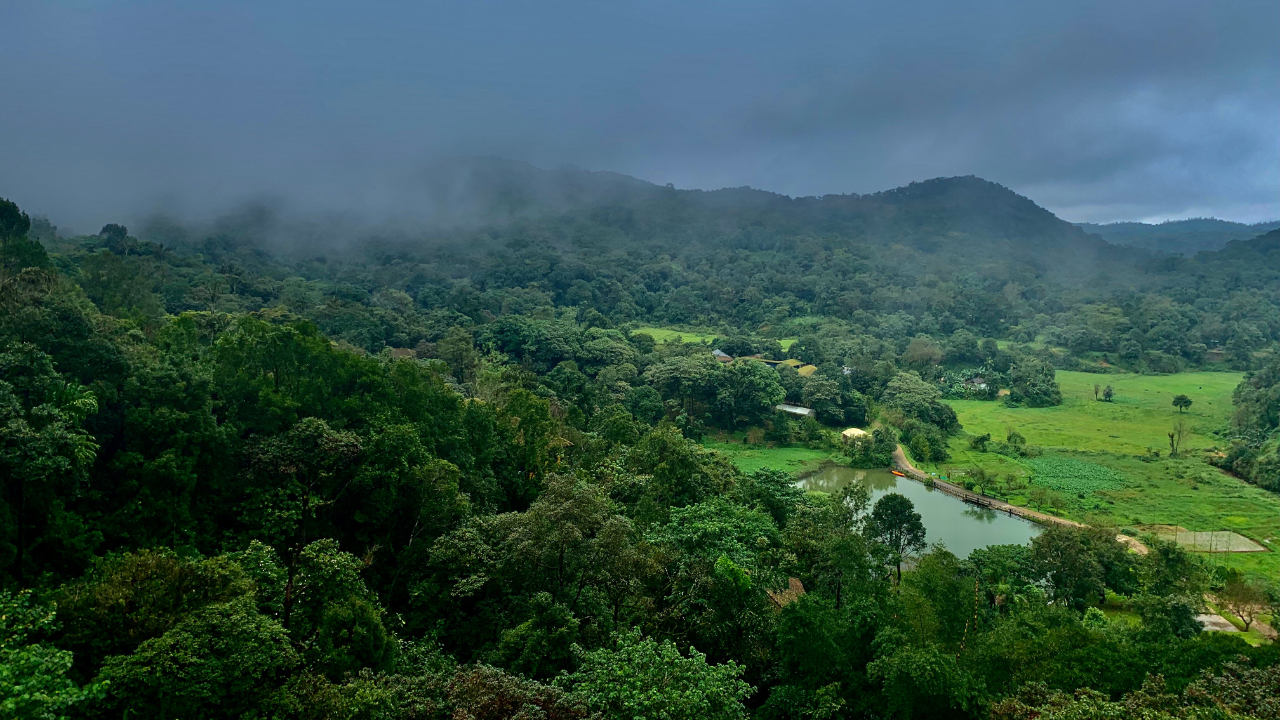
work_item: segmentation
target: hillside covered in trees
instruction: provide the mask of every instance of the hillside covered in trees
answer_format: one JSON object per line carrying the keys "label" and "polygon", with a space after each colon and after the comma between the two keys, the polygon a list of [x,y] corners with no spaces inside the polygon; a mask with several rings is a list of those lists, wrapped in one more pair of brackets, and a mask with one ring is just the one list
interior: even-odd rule
{"label": "hillside covered in trees", "polygon": [[[760,428],[778,442],[831,443],[832,428],[884,421],[849,453],[854,464],[883,465],[896,443],[943,452],[957,416],[942,400],[953,391],[1030,407],[1061,403],[1054,368],[1156,372],[1219,366],[1251,371],[1237,393],[1236,450],[1223,463],[1263,485],[1274,469],[1280,327],[1280,231],[1186,258],[1111,245],[1000,186],[974,177],[932,180],[873,195],[791,198],[755,190],[684,191],[614,175],[483,160],[443,165],[423,181],[431,230],[384,227],[335,234],[259,211],[189,226],[167,217],[72,238],[0,201],[0,706],[11,717],[366,718],[800,718],[1273,717],[1280,678],[1278,648],[1202,631],[1194,616],[1206,589],[1233,582],[1170,542],[1136,556],[1107,529],[1049,528],[1028,546],[992,546],[960,559],[943,547],[924,548],[912,509],[856,491],[802,494],[785,471],[744,472],[697,441],[708,429]],[[717,360],[705,344],[655,342],[638,324],[704,327],[732,356],[795,357],[812,371]],[[1097,608],[1110,592],[1133,599],[1133,621],[1109,619]],[[774,411],[786,400],[816,410],[801,420]]]}

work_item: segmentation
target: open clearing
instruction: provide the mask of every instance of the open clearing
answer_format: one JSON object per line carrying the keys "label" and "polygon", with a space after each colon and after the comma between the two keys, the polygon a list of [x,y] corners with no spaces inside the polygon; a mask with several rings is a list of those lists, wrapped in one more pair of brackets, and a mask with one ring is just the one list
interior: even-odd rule
{"label": "open clearing", "polygon": [[[642,333],[650,335],[657,343],[665,343],[680,338],[687,343],[700,343],[704,342],[711,344],[719,336],[715,333],[708,331],[689,331],[670,328],[650,327],[640,327],[630,331],[634,334]],[[778,341],[785,350],[789,350],[798,338],[783,338]]]}
{"label": "open clearing", "polygon": [[[728,435],[718,439],[708,438],[702,443],[705,447],[716,450],[727,456],[741,471],[749,473],[765,467],[797,473],[815,469],[828,460],[848,462],[841,455],[827,451],[810,449],[802,446],[793,446],[771,447],[758,444],[742,445],[742,437]],[[736,442],[725,442],[732,439]]]}
{"label": "open clearing", "polygon": [[[966,431],[971,434],[991,433],[993,438],[1004,439],[1008,427],[1024,435],[1029,443],[1043,446],[1131,454],[1144,454],[1150,448],[1167,452],[1167,434],[1178,419],[1184,419],[1193,433],[1186,443],[1187,449],[1205,448],[1218,443],[1211,433],[1226,426],[1232,413],[1231,395],[1243,376],[1239,373],[1203,372],[1158,376],[1121,374],[1111,375],[1058,371],[1057,377],[1064,401],[1063,405],[1049,408],[1007,408],[1001,402],[962,400],[950,401]],[[1094,383],[1115,388],[1115,396],[1112,402],[1095,401],[1093,393]],[[1190,409],[1180,414],[1171,404],[1173,396],[1184,393],[1194,402]]]}
{"label": "open clearing", "polygon": [[[959,475],[978,467],[1001,478],[990,493],[1012,502],[1090,524],[1113,525],[1134,534],[1159,533],[1174,528],[1189,532],[1188,540],[1208,539],[1214,552],[1205,554],[1211,561],[1273,578],[1280,576],[1280,497],[1230,476],[1205,463],[1200,452],[1184,452],[1181,458],[1169,458],[1167,433],[1180,414],[1171,404],[1174,395],[1187,394],[1194,404],[1183,416],[1193,430],[1183,450],[1198,450],[1222,443],[1211,432],[1227,427],[1232,409],[1230,398],[1242,375],[1238,373],[1199,372],[1164,376],[1112,375],[1058,372],[1065,404],[1052,408],[1008,408],[997,402],[951,401],[966,432],[950,441],[952,459],[941,464],[940,471]],[[1008,428],[1016,429],[1031,444],[1045,449],[1039,458],[1018,458],[970,450],[968,436],[990,432],[994,439],[1004,439]],[[1116,396],[1112,404],[1093,400],[1093,383],[1115,388]],[[1024,486],[1015,490],[1001,490],[1005,475],[1014,475]],[[1159,460],[1148,457],[1148,447],[1162,451]],[[1040,502],[1033,502],[1032,493],[1038,489]],[[1240,539],[1228,544],[1231,535]]]}

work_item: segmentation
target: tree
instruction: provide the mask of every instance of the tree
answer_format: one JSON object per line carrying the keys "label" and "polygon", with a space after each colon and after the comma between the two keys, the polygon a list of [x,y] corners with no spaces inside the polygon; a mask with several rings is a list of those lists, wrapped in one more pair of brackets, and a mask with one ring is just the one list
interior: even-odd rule
{"label": "tree", "polygon": [[1184,419],[1179,418],[1174,424],[1168,435],[1170,443],[1170,457],[1177,457],[1183,444],[1190,433],[1190,428]]}
{"label": "tree", "polygon": [[919,369],[924,369],[941,362],[944,356],[942,349],[929,336],[921,335],[911,340],[902,356],[903,363]]}
{"label": "tree", "polygon": [[742,701],[755,690],[740,678],[746,668],[732,661],[721,665],[707,664],[706,656],[690,648],[688,655],[682,655],[674,644],[642,637],[637,629],[616,636],[613,646],[590,651],[577,648],[578,670],[556,678],[555,685],[568,691],[568,699],[609,720],[631,720],[635,718],[705,718],[709,720],[743,720],[748,716]]}
{"label": "tree", "polygon": [[1111,402],[1113,399],[1115,394],[1112,386],[1108,385],[1103,389],[1102,398],[1104,402]]}
{"label": "tree", "polygon": [[49,258],[41,243],[27,237],[31,224],[29,217],[15,203],[0,197],[0,279],[9,274],[15,274],[25,268],[48,268]]}
{"label": "tree", "polygon": [[1095,401],[1099,400],[1100,393],[1101,387],[1097,382],[1093,386],[1093,392],[1095,397]]}
{"label": "tree", "polygon": [[299,661],[285,629],[277,622],[260,614],[251,598],[224,604],[212,605],[197,611],[160,637],[146,641],[131,655],[112,656],[107,660],[100,677],[110,685],[110,696],[106,703],[131,717],[239,718],[261,707],[282,686]]}
{"label": "tree", "polygon": [[968,717],[978,708],[983,690],[980,680],[974,677],[962,666],[957,657],[931,646],[919,647],[902,647],[892,654],[876,660],[868,665],[868,674],[882,683],[890,714],[902,719],[915,718]]}
{"label": "tree", "polygon": [[[773,408],[784,399],[786,392],[779,383],[777,372],[763,363],[752,361],[739,361],[720,368],[712,376],[713,407],[728,428],[736,428],[743,424],[748,425],[759,424],[767,416],[773,412]],[[839,394],[837,390],[835,403],[839,403]]]}
{"label": "tree", "polygon": [[1030,407],[1048,407],[1062,404],[1062,395],[1057,382],[1054,368],[1047,363],[1032,359],[1024,359],[1016,364],[1010,371],[1010,390],[1009,401],[1013,403],[1024,404]]}
{"label": "tree", "polygon": [[1051,599],[1066,606],[1082,609],[1088,601],[1104,599],[1105,581],[1105,570],[1088,546],[1085,536],[1079,529],[1053,523],[1032,541],[1032,559],[1047,586]]}
{"label": "tree", "polygon": [[1192,406],[1193,402],[1186,394],[1179,394],[1174,397],[1172,401],[1172,405],[1178,408],[1180,413]]}
{"label": "tree", "polygon": [[95,395],[78,383],[66,380],[55,370],[52,358],[32,345],[22,344],[0,347],[0,473],[5,479],[0,504],[0,564],[22,585],[53,568],[83,567],[99,538],[70,507],[72,501],[82,490],[99,446],[82,426],[99,409]]}
{"label": "tree", "polygon": [[952,432],[960,427],[953,408],[941,401],[941,394],[936,386],[921,379],[919,375],[913,372],[900,372],[889,381],[882,396],[882,401],[886,405],[900,409],[905,415],[939,427],[945,432]]}
{"label": "tree", "polygon": [[867,524],[869,535],[888,548],[897,570],[897,581],[901,582],[903,561],[909,553],[921,551],[926,547],[926,531],[920,515],[914,510],[914,504],[905,496],[895,493],[890,493],[881,497],[874,506]]}
{"label": "tree", "polygon": [[[562,688],[546,685],[485,665],[477,665],[460,671],[449,681],[449,703],[455,709],[452,717],[458,720],[509,720],[515,718],[545,718],[549,720],[575,720],[588,716],[577,704],[569,699]],[[440,716],[448,717],[447,713]]]}
{"label": "tree", "polygon": [[1246,633],[1259,614],[1265,612],[1268,599],[1266,594],[1262,588],[1238,574],[1234,574],[1226,580],[1221,591],[1216,594],[1221,605],[1240,619],[1244,626]]}
{"label": "tree", "polygon": [[0,593],[0,717],[22,720],[66,720],[74,709],[84,701],[101,697],[104,689],[99,683],[79,687],[66,675],[72,666],[73,653],[37,642],[37,637],[47,633],[55,627],[55,608],[32,602],[31,591],[22,591],[16,595],[6,592]]}

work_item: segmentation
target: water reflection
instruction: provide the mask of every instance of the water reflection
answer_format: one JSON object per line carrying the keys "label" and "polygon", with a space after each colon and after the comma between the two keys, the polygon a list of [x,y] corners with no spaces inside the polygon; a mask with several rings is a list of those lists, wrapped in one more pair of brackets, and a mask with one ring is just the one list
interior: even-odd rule
{"label": "water reflection", "polygon": [[1012,517],[991,509],[972,506],[940,491],[931,490],[915,480],[897,477],[887,470],[864,470],[829,464],[816,471],[800,478],[797,483],[807,491],[834,493],[851,483],[857,483],[867,488],[873,502],[885,493],[894,492],[906,496],[912,501],[926,528],[928,543],[943,542],[952,553],[964,558],[974,549],[995,544],[1026,544],[1041,531],[1039,526],[1016,517]]}

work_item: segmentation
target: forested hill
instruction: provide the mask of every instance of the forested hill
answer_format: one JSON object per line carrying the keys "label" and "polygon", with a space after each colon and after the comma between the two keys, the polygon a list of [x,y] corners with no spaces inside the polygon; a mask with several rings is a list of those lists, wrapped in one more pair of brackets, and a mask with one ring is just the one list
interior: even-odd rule
{"label": "forested hill", "polygon": [[442,221],[458,223],[468,217],[491,227],[519,219],[528,220],[557,216],[617,230],[632,240],[700,244],[725,242],[731,245],[753,230],[792,235],[832,236],[863,243],[905,243],[929,251],[948,249],[963,251],[967,242],[1014,241],[1020,248],[1042,250],[1072,249],[1093,258],[1108,246],[1005,187],[972,176],[933,179],[878,193],[795,198],[746,187],[704,191],[663,187],[618,174],[574,169],[542,170],[523,163],[494,159],[470,159],[434,166],[426,175],[426,201]]}
{"label": "forested hill", "polygon": [[314,322],[323,333],[371,353],[435,342],[453,325],[477,327],[507,314],[552,317],[569,310],[577,320],[598,326],[693,325],[721,332],[778,338],[808,335],[867,336],[904,348],[915,337],[949,338],[956,333],[1057,347],[1048,359],[1061,367],[1107,366],[1167,372],[1220,359],[1241,370],[1256,365],[1280,336],[1280,301],[1265,252],[1249,242],[1189,259],[1108,244],[1000,185],[974,177],[933,179],[874,194],[794,198],[753,189],[679,190],[612,173],[543,169],[506,160],[457,160],[426,172],[415,195],[435,221],[430,229],[364,228],[296,220],[257,207],[202,225],[155,217],[131,231],[115,224],[92,236],[65,237],[47,220],[36,219],[30,232],[105,313],[134,321],[149,332],[166,316],[189,311],[243,312],[276,307]]}
{"label": "forested hill", "polygon": [[1236,240],[1246,240],[1279,228],[1280,221],[1245,224],[1210,218],[1196,218],[1179,221],[1169,221],[1157,224],[1133,222],[1119,222],[1102,225],[1087,223],[1077,224],[1086,231],[1097,234],[1107,241],[1115,244],[1146,249],[1164,253],[1192,256],[1201,251],[1215,251],[1223,248],[1229,243]]}

